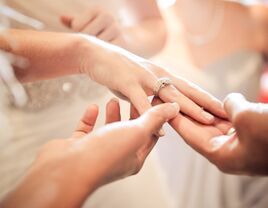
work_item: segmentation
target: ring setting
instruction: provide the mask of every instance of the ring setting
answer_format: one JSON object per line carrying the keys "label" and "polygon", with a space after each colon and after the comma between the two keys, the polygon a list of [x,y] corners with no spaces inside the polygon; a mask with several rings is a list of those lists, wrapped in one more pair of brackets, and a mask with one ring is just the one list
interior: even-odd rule
{"label": "ring setting", "polygon": [[153,90],[154,95],[158,97],[159,95],[159,91],[160,93],[161,89],[165,88],[167,86],[172,85],[172,82],[170,78],[166,77],[161,77],[163,78],[159,78],[157,81],[155,88]]}

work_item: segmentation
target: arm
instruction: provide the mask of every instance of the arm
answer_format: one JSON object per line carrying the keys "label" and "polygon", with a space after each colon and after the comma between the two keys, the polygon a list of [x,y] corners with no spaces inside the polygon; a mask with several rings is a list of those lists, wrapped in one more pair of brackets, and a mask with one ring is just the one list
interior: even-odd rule
{"label": "arm", "polygon": [[176,85],[164,87],[159,94],[160,98],[165,102],[176,102],[181,106],[184,113],[203,123],[209,124],[215,120],[213,114],[224,117],[225,115],[220,101],[215,98],[198,87],[187,81],[170,73],[166,70],[153,64],[146,60],[136,56],[121,48],[104,42],[93,37],[79,34],[72,34],[11,30],[10,30],[0,36],[0,47],[9,52],[27,59],[29,64],[24,68],[15,67],[15,71],[18,77],[22,81],[32,81],[51,78],[71,74],[86,74],[93,80],[101,84],[106,86],[130,101],[137,109],[140,114],[152,107],[147,97],[153,95],[153,91],[156,86],[158,78],[165,77],[170,77]]}
{"label": "arm", "polygon": [[[142,167],[146,158],[156,143],[159,138],[155,135],[166,121],[176,116],[179,110],[178,105],[174,104],[165,104],[152,109],[143,116],[135,120],[124,122],[111,124],[96,131],[89,133],[93,129],[98,113],[98,108],[95,106],[90,106],[80,123],[72,138],[63,140],[56,140],[52,141],[43,147],[33,165],[17,188],[6,197],[0,206],[4,208],[15,207],[63,207],[67,208],[76,207],[81,207],[88,196],[92,194],[98,187],[116,180],[138,173]],[[107,104],[107,120],[110,122],[117,122],[120,118],[119,102],[112,101]]]}
{"label": "arm", "polygon": [[155,0],[126,0],[126,9],[133,21],[130,25],[123,25],[115,19],[113,14],[101,7],[93,5],[87,8],[82,13],[75,16],[69,16],[67,15],[61,16],[61,20],[64,25],[76,32],[80,32],[91,35],[108,42],[115,44],[143,57],[149,57],[160,51],[164,46],[166,38],[166,31],[165,24],[161,16],[159,9]]}
{"label": "arm", "polygon": [[[42,79],[47,79],[67,75],[76,74],[80,72],[81,56],[75,56],[75,54],[82,54],[82,49],[86,47],[86,46],[82,39],[76,35],[44,32],[27,31],[19,30],[8,30],[0,34],[0,48],[9,53],[24,58],[27,64],[22,68],[18,68],[18,66],[14,66],[15,72],[19,80],[23,82],[36,81]],[[90,61],[93,54],[93,48],[88,57]]]}
{"label": "arm", "polygon": [[[221,58],[231,53],[241,50],[252,50],[264,53],[268,50],[266,48],[268,39],[267,20],[266,6],[246,6],[239,3],[219,0],[189,0],[191,1],[183,0],[178,0],[176,4],[176,12],[184,27],[186,32],[185,37],[187,41],[190,52],[194,59],[195,63],[199,66],[204,66]],[[197,37],[205,42],[204,43],[198,44],[193,40]]]}

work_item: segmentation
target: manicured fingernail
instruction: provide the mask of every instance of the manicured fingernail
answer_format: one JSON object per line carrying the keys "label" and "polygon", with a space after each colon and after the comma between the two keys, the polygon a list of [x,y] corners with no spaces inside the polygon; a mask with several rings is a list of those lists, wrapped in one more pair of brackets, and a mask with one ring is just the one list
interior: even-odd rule
{"label": "manicured fingernail", "polygon": [[234,134],[236,131],[234,128],[231,128],[226,135],[230,136]]}
{"label": "manicured fingernail", "polygon": [[176,102],[172,103],[172,105],[176,111],[178,114],[180,110],[180,105],[179,107],[178,103],[174,103]]}
{"label": "manicured fingernail", "polygon": [[209,121],[213,121],[214,120],[214,116],[209,113],[205,111],[203,111],[202,114],[205,119]]}
{"label": "manicured fingernail", "polygon": [[161,137],[165,136],[165,132],[163,128],[161,128],[158,133],[159,135],[159,137]]}

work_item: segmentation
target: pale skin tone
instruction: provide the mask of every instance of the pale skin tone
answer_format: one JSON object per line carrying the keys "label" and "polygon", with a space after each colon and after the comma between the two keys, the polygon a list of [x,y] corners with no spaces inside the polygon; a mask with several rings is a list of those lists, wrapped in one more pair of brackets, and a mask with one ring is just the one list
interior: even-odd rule
{"label": "pale skin tone", "polygon": [[74,74],[86,74],[93,80],[101,84],[106,86],[132,103],[141,115],[151,107],[148,96],[153,95],[153,91],[159,77],[170,77],[175,86],[169,86],[160,91],[159,96],[165,102],[176,102],[181,106],[181,111],[199,122],[206,124],[210,124],[214,122],[215,116],[224,118],[227,117],[220,101],[215,98],[198,87],[180,77],[176,77],[163,68],[155,65],[144,59],[136,56],[123,49],[96,39],[89,36],[76,34],[51,33],[43,32],[8,30],[0,36],[0,47],[5,51],[24,58],[28,61],[28,65],[23,68],[15,67],[15,72],[19,80],[23,82],[33,81]]}
{"label": "pale skin tone", "polygon": [[[166,104],[155,107],[138,119],[128,122],[122,122],[107,126],[84,137],[93,129],[98,113],[97,107],[93,105],[88,108],[72,138],[67,140],[56,140],[44,146],[38,158],[17,188],[9,194],[2,204],[3,207],[13,207],[19,205],[23,207],[35,206],[50,207],[80,207],[88,196],[99,186],[139,171],[145,159],[157,141],[157,132],[164,122],[170,120],[171,125],[185,140],[191,146],[206,157],[224,172],[240,174],[261,175],[268,175],[268,161],[266,160],[268,143],[267,134],[268,106],[247,102],[241,94],[231,94],[226,98],[225,107],[233,124],[236,129],[236,133],[230,136],[225,136],[232,126],[229,122],[219,119],[211,125],[203,125],[182,114],[178,115],[179,109],[177,104]],[[113,100],[107,104],[106,123],[111,123],[120,120],[120,109],[117,101]],[[132,107],[131,117],[136,118],[139,113]],[[158,99],[154,99],[153,106],[162,102]],[[90,167],[94,167],[94,173],[90,172]],[[74,184],[72,189],[66,188],[67,183],[69,187]],[[122,148],[127,151],[117,151]]]}
{"label": "pale skin tone", "polygon": [[[187,43],[187,46],[194,62],[197,66],[202,67],[217,61],[223,57],[241,50],[251,50],[265,54],[267,54],[268,31],[268,24],[267,7],[262,5],[254,6],[246,6],[236,2],[216,0],[177,0],[175,7],[176,12],[185,29],[186,32],[184,36]],[[215,10],[217,4],[224,8],[223,16],[224,16],[223,20],[220,24],[220,29],[212,39],[207,43],[203,45],[195,45],[188,39],[189,35],[188,34],[199,36],[206,36],[206,32],[210,30],[210,26],[216,17]]]}
{"label": "pale skin tone", "polygon": [[67,14],[63,14],[60,18],[61,22],[68,28],[75,32],[78,32],[94,36],[100,39],[124,48],[138,55],[145,57],[149,57],[161,50],[165,43],[166,37],[166,28],[155,0],[127,0],[125,3],[126,9],[131,15],[131,17],[135,22],[129,26],[124,26],[117,20],[111,12],[99,5],[92,5],[74,16],[71,16]]}
{"label": "pale skin tone", "polygon": [[118,101],[112,100],[107,104],[106,119],[106,126],[92,132],[98,115],[98,107],[94,105],[90,105],[71,138],[62,140],[55,140],[50,142],[43,147],[32,166],[16,189],[7,196],[2,202],[1,207],[62,207],[66,208],[71,207],[81,207],[88,196],[100,186],[130,175],[136,174],[141,169],[146,158],[158,140],[157,133],[163,124],[177,115],[179,111],[179,105],[168,103],[154,107],[139,118],[135,119],[138,115],[137,111],[133,108],[131,121],[120,122],[120,107]]}
{"label": "pale skin tone", "polygon": [[[207,126],[199,124],[182,115],[178,116],[170,122],[173,127],[184,139],[187,144],[188,144],[214,164],[222,171],[226,173],[252,175],[268,175],[268,169],[267,150],[268,146],[268,104],[249,103],[241,94],[229,94],[225,100],[224,106],[228,114],[229,119],[235,129],[235,133],[230,135],[226,135],[231,126],[227,123],[221,121],[216,126]],[[193,131],[187,131],[187,129],[191,129]]]}

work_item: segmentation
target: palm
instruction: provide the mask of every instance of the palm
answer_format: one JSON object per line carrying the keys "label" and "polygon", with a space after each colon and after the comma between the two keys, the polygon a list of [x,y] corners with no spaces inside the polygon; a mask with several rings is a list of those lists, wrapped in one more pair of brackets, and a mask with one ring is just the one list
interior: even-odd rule
{"label": "palm", "polygon": [[206,125],[198,123],[199,122],[194,121],[188,117],[181,114],[180,113],[177,117],[170,122],[171,126],[176,130],[176,132],[180,134],[187,144],[188,144],[196,150],[202,154],[207,154],[205,153],[210,152],[212,147],[210,141],[215,137],[219,136],[224,135],[229,131],[231,127],[231,123],[225,120],[221,119],[217,119],[214,123],[210,125]]}

